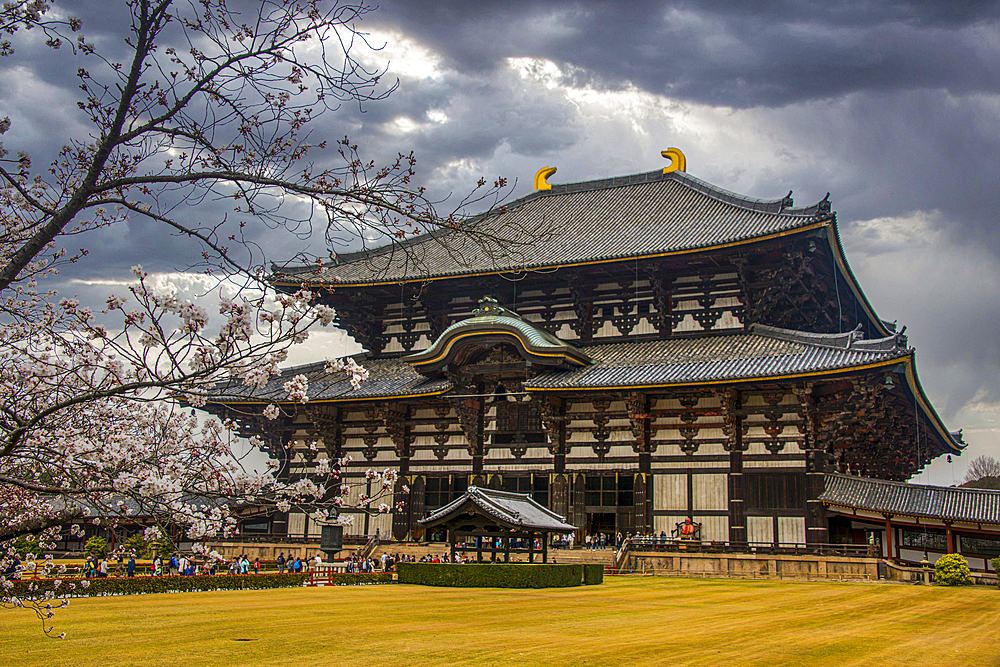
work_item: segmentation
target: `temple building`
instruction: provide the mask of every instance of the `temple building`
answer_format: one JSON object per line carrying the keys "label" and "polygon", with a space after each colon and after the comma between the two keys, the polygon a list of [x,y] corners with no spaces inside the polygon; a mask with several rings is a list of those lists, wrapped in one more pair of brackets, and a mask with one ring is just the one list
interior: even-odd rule
{"label": "temple building", "polygon": [[[728,544],[822,544],[858,538],[831,507],[830,479],[907,480],[937,456],[962,452],[961,433],[950,433],[923,392],[905,333],[876,314],[847,263],[829,198],[798,208],[790,195],[765,201],[734,194],[686,174],[678,151],[667,170],[571,184],[548,184],[552,168],[538,173],[535,191],[473,220],[479,231],[535,230],[539,236],[501,256],[451,232],[440,231],[317,266],[275,268],[272,284],[293,292],[305,284],[338,312],[338,322],[367,352],[357,358],[371,376],[354,390],[343,373],[327,373],[323,363],[288,369],[262,389],[223,385],[206,409],[239,422],[241,434],[261,436],[285,479],[307,473],[323,458],[353,457],[344,475],[362,478],[367,467],[398,469],[402,510],[380,515],[359,514],[347,534],[423,538],[421,518],[461,497],[470,486],[527,494],[583,533],[668,533],[688,517],[701,525],[701,539]],[[244,522],[244,533],[319,535],[306,515],[291,513]],[[309,404],[292,403],[281,385],[299,373],[309,378]],[[283,410],[279,419],[267,420],[261,413],[272,402]]]}

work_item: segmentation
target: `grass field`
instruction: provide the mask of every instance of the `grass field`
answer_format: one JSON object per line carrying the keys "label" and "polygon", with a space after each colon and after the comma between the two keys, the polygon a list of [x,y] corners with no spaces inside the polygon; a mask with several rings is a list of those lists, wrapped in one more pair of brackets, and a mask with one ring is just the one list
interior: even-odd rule
{"label": "grass field", "polygon": [[58,629],[69,633],[65,641],[48,640],[41,635],[37,622],[24,613],[0,610],[0,665],[17,667],[85,665],[155,667],[233,666],[474,665],[838,665],[1000,666],[1000,593],[994,590],[873,584],[835,584],[654,578],[609,578],[603,586],[540,590],[452,589],[396,585],[154,595],[76,600],[58,616]]}

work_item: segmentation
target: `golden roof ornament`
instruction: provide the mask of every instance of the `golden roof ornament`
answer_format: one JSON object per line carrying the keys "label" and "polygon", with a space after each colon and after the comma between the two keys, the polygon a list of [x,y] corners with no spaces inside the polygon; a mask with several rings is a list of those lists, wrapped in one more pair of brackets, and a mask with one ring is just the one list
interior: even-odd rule
{"label": "golden roof ornament", "polygon": [[679,149],[675,147],[671,147],[666,150],[661,152],[662,157],[669,159],[672,161],[671,165],[663,169],[663,174],[667,174],[676,171],[686,172],[686,158],[683,152]]}
{"label": "golden roof ornament", "polygon": [[546,180],[558,171],[556,167],[546,166],[537,171],[534,177],[534,190],[551,190],[552,186]]}

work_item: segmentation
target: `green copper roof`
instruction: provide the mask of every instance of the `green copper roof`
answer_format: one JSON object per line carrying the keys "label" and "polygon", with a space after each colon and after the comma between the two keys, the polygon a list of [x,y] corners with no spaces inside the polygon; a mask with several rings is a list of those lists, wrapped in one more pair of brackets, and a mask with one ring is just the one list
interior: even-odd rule
{"label": "green copper roof", "polygon": [[449,363],[460,348],[470,343],[495,342],[508,342],[514,345],[526,360],[542,365],[575,368],[588,365],[592,361],[581,350],[532,324],[515,313],[500,306],[495,299],[488,297],[481,299],[473,317],[452,324],[424,351],[404,357],[405,361],[424,374],[437,372]]}

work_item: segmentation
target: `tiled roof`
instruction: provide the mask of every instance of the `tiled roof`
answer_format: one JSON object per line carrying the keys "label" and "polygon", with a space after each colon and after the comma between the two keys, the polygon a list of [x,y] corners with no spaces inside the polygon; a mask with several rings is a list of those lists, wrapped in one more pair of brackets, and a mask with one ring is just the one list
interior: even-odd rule
{"label": "tiled roof", "polygon": [[[721,382],[836,370],[905,357],[911,351],[890,343],[891,338],[879,341],[857,341],[849,334],[811,334],[752,324],[750,331],[733,334],[595,345],[579,348],[594,364],[574,370],[543,370],[524,384],[526,389],[592,389],[705,382]],[[443,393],[453,386],[445,378],[429,379],[418,373],[404,358],[368,359],[358,356],[358,360],[369,372],[369,378],[356,390],[352,389],[344,373],[327,373],[322,363],[285,369],[262,389],[245,388],[239,381],[217,387],[216,400],[223,403],[258,402],[290,402],[282,384],[301,373],[309,380],[309,400],[358,400]]]}
{"label": "tiled roof", "polygon": [[525,382],[525,389],[589,389],[710,382],[721,382],[844,369],[904,357],[910,351],[889,341],[854,341],[849,334],[837,335],[808,334],[754,324],[748,333],[589,346],[582,350],[596,362],[585,368],[541,374]]}
{"label": "tiled roof", "polygon": [[664,175],[659,171],[603,180],[553,186],[551,190],[535,192],[471,223],[502,238],[518,230],[533,230],[541,226],[552,231],[548,237],[527,245],[484,252],[475,241],[451,238],[447,232],[430,233],[402,244],[341,256],[336,264],[329,264],[318,270],[313,267],[276,267],[273,279],[325,283],[356,284],[557,266],[577,262],[609,260],[704,248],[757,238],[810,225],[828,216],[829,204],[792,209],[790,198],[768,201],[746,198],[716,187],[679,171]]}
{"label": "tiled roof", "polygon": [[1000,491],[981,489],[930,486],[828,473],[825,477],[825,490],[818,498],[826,504],[881,513],[964,522],[1000,524]]}
{"label": "tiled roof", "polygon": [[487,515],[512,528],[522,528],[530,530],[558,532],[573,532],[577,528],[564,522],[564,517],[553,512],[533,500],[530,495],[500,491],[471,486],[460,498],[434,511],[419,522],[424,525],[441,523],[456,515],[464,513],[469,505],[474,505]]}
{"label": "tiled roof", "polygon": [[341,372],[328,373],[323,362],[284,369],[261,389],[244,386],[240,380],[217,386],[214,402],[237,404],[244,402],[258,403],[263,402],[288,403],[290,399],[283,385],[293,377],[302,374],[309,382],[308,394],[310,401],[335,400],[339,399],[360,400],[375,398],[423,395],[440,393],[451,388],[453,384],[445,379],[429,379],[419,374],[407,363],[399,359],[366,359],[362,356],[355,357],[369,373],[369,379],[363,382],[357,390],[352,388],[345,373]]}

